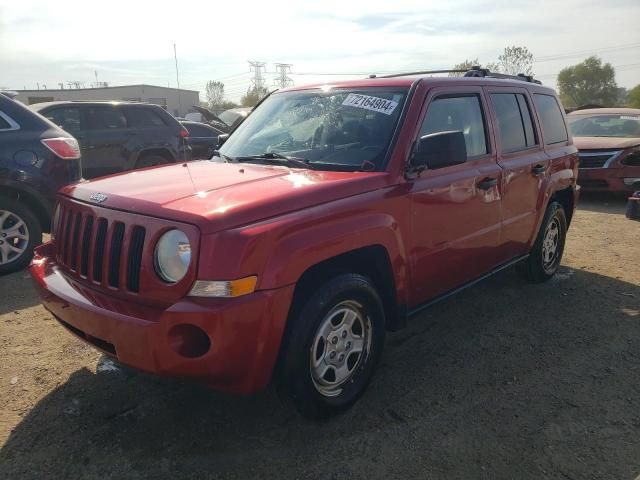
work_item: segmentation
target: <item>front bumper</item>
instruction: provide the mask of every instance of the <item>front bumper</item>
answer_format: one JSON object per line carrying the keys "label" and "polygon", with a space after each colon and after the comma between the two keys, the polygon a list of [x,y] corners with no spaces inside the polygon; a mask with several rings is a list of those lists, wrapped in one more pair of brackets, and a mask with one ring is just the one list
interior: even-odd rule
{"label": "front bumper", "polygon": [[[61,323],[77,336],[127,365],[140,370],[159,375],[190,378],[230,393],[252,393],[265,387],[270,380],[277,357],[293,293],[293,285],[271,290],[266,290],[233,299],[184,298],[167,308],[146,305],[118,299],[83,285],[68,276],[55,263],[50,243],[37,248],[30,270],[41,296],[43,305]],[[210,339],[210,347],[205,353],[195,358],[184,356],[177,352],[175,332],[181,331],[178,327],[184,324],[201,328]]]}
{"label": "front bumper", "polygon": [[585,191],[604,191],[620,193],[625,193],[632,192],[638,189],[634,182],[628,181],[632,178],[640,177],[640,168],[599,168],[579,169],[578,182]]}

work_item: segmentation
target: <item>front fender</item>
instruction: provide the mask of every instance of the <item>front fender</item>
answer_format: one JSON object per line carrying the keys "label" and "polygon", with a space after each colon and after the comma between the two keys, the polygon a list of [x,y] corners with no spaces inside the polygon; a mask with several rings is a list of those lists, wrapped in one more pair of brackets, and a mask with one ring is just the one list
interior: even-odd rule
{"label": "front fender", "polygon": [[310,228],[290,232],[279,240],[265,265],[260,286],[268,289],[296,283],[305,271],[317,264],[342,254],[361,248],[379,245],[385,248],[389,256],[398,293],[407,291],[407,260],[402,237],[396,221],[390,214],[380,213],[364,213],[357,215],[347,215],[317,224]]}
{"label": "front fender", "polygon": [[[222,280],[242,278],[251,275],[258,275],[258,290],[268,290],[295,284],[308,269],[324,261],[360,248],[380,245],[386,249],[393,272],[398,302],[406,302],[408,272],[407,253],[394,209],[386,212],[364,207],[361,203],[337,210],[327,209],[326,205],[300,211],[247,226],[210,235],[203,239],[198,271],[198,278],[204,280]],[[398,210],[397,214],[402,216],[402,211]]]}

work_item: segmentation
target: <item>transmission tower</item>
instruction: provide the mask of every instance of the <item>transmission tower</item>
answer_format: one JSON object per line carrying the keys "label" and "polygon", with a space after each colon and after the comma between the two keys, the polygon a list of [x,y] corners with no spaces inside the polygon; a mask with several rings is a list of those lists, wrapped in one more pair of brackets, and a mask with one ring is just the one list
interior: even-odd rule
{"label": "transmission tower", "polygon": [[253,61],[249,61],[250,71],[254,74],[251,80],[252,84],[255,89],[263,89],[264,87],[265,79],[263,75],[265,73],[266,67],[265,68],[266,63],[264,62]]}
{"label": "transmission tower", "polygon": [[274,80],[274,86],[278,88],[284,88],[288,86],[293,85],[293,81],[288,75],[291,71],[292,64],[275,63],[275,67],[277,76]]}

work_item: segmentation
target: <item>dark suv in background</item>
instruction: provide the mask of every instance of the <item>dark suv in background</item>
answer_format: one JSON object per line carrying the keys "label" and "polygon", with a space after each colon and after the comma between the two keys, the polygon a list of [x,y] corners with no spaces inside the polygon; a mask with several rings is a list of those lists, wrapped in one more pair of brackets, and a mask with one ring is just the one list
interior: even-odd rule
{"label": "dark suv in background", "polygon": [[80,151],[76,140],[68,133],[0,91],[0,274],[16,271],[27,265],[32,257],[33,248],[42,242],[42,232],[49,232],[51,211],[56,191],[63,186],[81,179]]}
{"label": "dark suv in background", "polygon": [[79,142],[83,159],[83,177],[89,178],[116,173],[133,169],[191,159],[191,148],[186,140],[190,133],[176,119],[159,106],[147,104],[120,102],[78,102],[65,101],[34,104],[29,107],[73,135]]}

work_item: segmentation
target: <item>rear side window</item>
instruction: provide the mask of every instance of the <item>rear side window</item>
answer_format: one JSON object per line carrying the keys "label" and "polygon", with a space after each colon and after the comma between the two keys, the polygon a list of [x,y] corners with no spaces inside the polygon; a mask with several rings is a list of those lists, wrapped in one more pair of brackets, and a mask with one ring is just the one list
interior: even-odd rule
{"label": "rear side window", "polygon": [[131,108],[127,110],[127,115],[131,122],[131,126],[139,128],[167,127],[167,125],[164,119],[155,111],[151,108]]}
{"label": "rear side window", "polygon": [[94,129],[120,129],[128,127],[128,123],[126,118],[121,109],[106,106],[104,107],[91,107],[89,110],[89,116],[91,123],[91,127]]}
{"label": "rear side window", "polygon": [[534,101],[540,117],[545,143],[547,145],[558,143],[566,142],[568,138],[566,126],[558,103],[554,96],[539,94],[534,94]]}
{"label": "rear side window", "polygon": [[486,140],[485,125],[479,96],[475,94],[465,95],[445,96],[436,98],[429,106],[420,132],[420,136],[447,131],[463,131],[467,152],[467,158],[476,157],[488,153]]}
{"label": "rear side window", "polygon": [[530,112],[526,100],[522,94],[512,94],[492,93],[490,96],[496,115],[503,153],[508,153],[526,149],[536,144],[535,136]]}
{"label": "rear side window", "polygon": [[46,111],[43,115],[52,122],[68,132],[73,133],[81,131],[81,117],[79,108],[73,107],[64,107],[62,108],[56,108]]}
{"label": "rear side window", "polygon": [[8,121],[3,118],[4,114],[0,110],[0,130],[4,130],[12,128]]}

